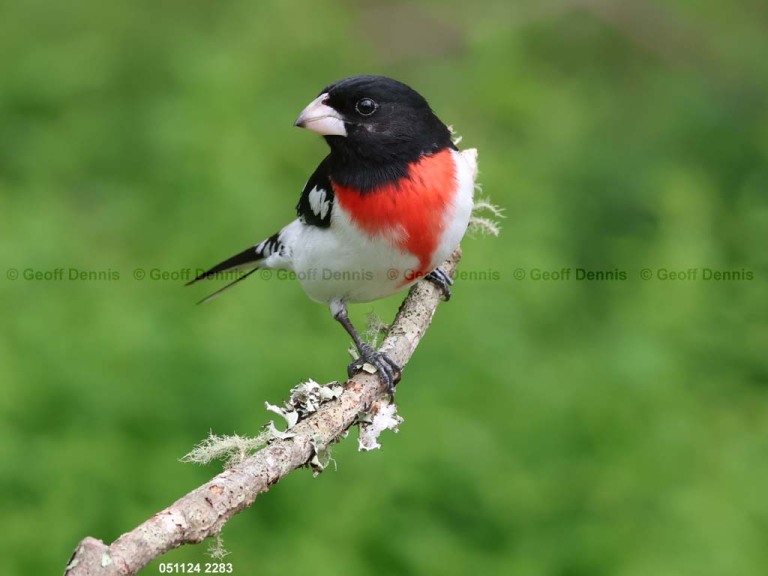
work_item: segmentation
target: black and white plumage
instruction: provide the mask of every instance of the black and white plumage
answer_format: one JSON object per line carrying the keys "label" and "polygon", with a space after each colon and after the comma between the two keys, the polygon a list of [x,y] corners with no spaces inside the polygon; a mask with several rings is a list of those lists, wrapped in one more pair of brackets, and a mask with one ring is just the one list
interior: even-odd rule
{"label": "black and white plumage", "polygon": [[[451,131],[436,117],[424,98],[407,85],[382,76],[354,76],[329,85],[301,113],[295,124],[324,136],[331,150],[306,183],[297,205],[298,218],[262,242],[227,259],[194,279],[191,284],[231,269],[255,270],[261,268],[294,270],[309,298],[328,305],[333,315],[352,336],[362,360],[350,366],[350,374],[365,362],[374,365],[391,393],[401,370],[385,353],[375,351],[362,340],[347,317],[347,302],[366,302],[390,295],[425,277],[439,284],[448,296],[450,279],[437,268],[461,242],[471,216],[476,168],[476,150],[458,151],[451,139]],[[211,296],[242,280],[243,276]]]}
{"label": "black and white plumage", "polygon": [[296,208],[298,217],[304,224],[327,228],[331,225],[331,217],[334,201],[333,189],[329,176],[329,161],[327,157],[318,167],[305,186]]}

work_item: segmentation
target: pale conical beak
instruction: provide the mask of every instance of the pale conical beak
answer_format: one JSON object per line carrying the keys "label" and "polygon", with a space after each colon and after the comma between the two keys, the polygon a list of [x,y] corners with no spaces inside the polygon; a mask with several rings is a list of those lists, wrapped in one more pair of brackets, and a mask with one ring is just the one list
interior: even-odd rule
{"label": "pale conical beak", "polygon": [[332,135],[347,136],[347,133],[342,115],[333,108],[327,105],[328,95],[324,93],[310,103],[301,113],[293,125],[300,127],[305,128],[318,134],[328,136]]}

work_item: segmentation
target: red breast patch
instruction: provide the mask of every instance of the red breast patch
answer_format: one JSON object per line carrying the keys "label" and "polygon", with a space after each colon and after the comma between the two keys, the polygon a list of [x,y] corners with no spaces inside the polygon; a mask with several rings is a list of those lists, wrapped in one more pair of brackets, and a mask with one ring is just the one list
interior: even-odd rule
{"label": "red breast patch", "polygon": [[452,203],[456,190],[455,167],[451,151],[447,149],[430,156],[425,156],[410,166],[407,177],[363,194],[354,189],[333,183],[336,199],[357,226],[372,236],[388,236],[395,232],[400,236],[396,244],[401,250],[413,254],[419,261],[419,270],[404,282],[429,273],[433,255],[438,245],[445,227],[445,210]]}

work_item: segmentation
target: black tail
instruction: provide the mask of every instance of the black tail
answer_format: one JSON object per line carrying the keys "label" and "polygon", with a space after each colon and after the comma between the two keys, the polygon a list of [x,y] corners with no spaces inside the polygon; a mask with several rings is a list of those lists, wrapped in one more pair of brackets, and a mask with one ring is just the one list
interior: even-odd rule
{"label": "black tail", "polygon": [[[232,272],[238,270],[248,270],[248,271],[198,302],[199,305],[214,298],[252,274],[258,269],[261,262],[266,256],[264,252],[263,243],[255,247],[251,247],[231,257],[199,275],[185,285],[189,286],[201,280],[214,278],[219,274],[226,272]],[[227,274],[227,279],[232,278],[231,274]]]}
{"label": "black tail", "polygon": [[[247,271],[242,275],[236,278],[222,288],[211,294],[199,302],[199,304],[208,301],[248,277],[261,267],[262,261],[274,253],[282,251],[282,247],[278,232],[254,247],[249,248],[231,257],[199,275],[186,284],[190,285],[204,279],[215,278],[218,274],[238,270]],[[226,279],[231,279],[232,275],[227,275]]]}
{"label": "black tail", "polygon": [[260,250],[258,250],[259,246],[251,247],[225,260],[202,273],[186,284],[188,286],[201,280],[214,277],[218,274],[229,271],[254,267],[258,267],[258,264],[264,257]]}
{"label": "black tail", "polygon": [[211,300],[243,280],[258,270],[258,267],[254,267],[254,268],[237,278],[233,281],[227,284],[223,287],[210,294],[201,300],[196,303],[198,304],[202,304]]}

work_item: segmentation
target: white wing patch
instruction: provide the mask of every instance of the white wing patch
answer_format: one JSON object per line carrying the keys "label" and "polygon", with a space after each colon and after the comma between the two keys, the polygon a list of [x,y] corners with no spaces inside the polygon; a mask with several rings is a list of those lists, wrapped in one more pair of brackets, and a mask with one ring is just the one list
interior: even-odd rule
{"label": "white wing patch", "polygon": [[327,197],[326,189],[325,190],[316,186],[309,192],[308,199],[311,210],[322,219],[325,219],[330,209],[330,201]]}
{"label": "white wing patch", "polygon": [[274,249],[272,238],[270,238],[265,240],[258,244],[255,248],[255,253],[261,253],[265,259],[273,253]]}

